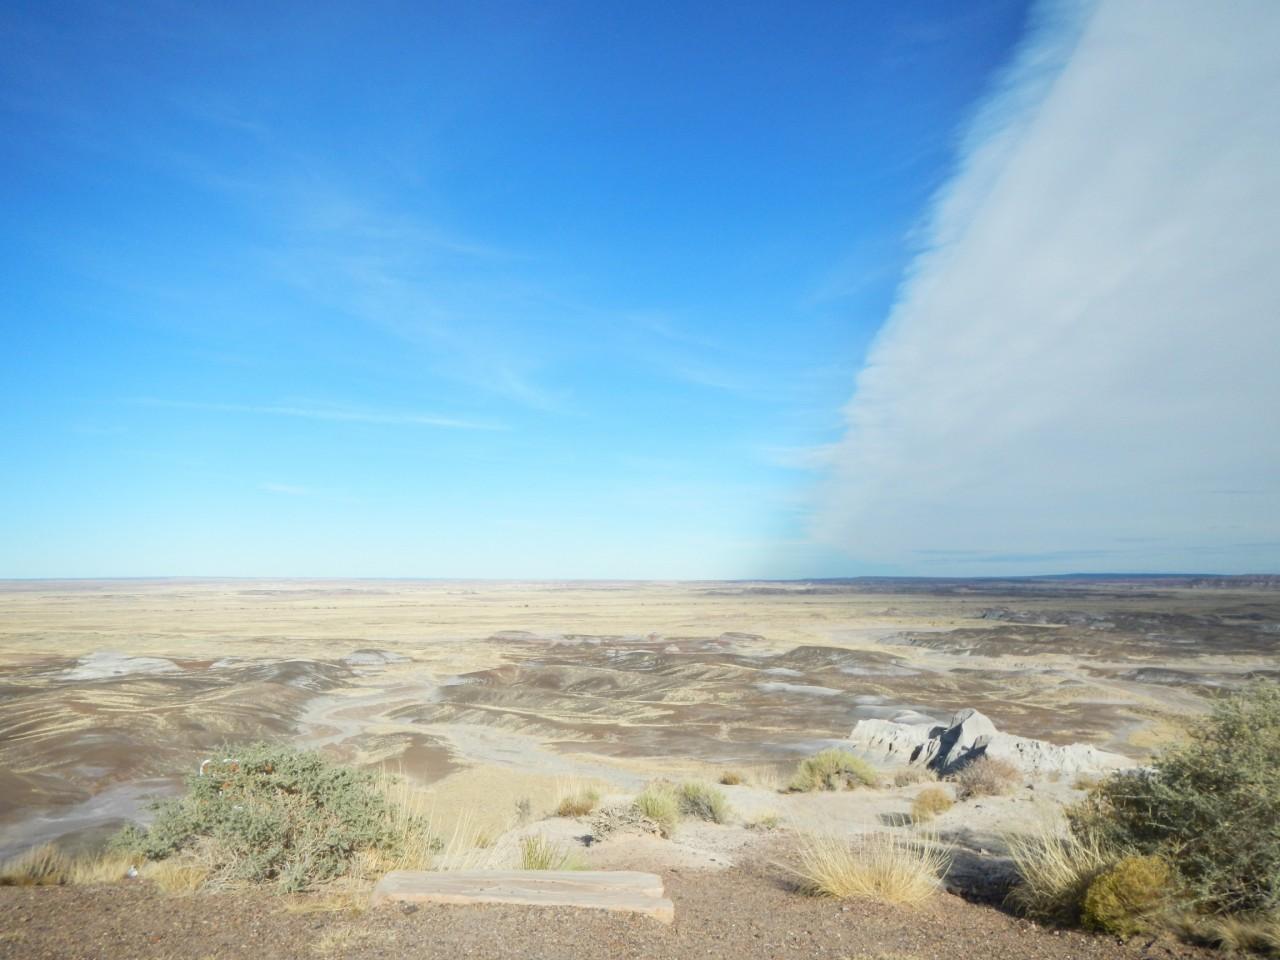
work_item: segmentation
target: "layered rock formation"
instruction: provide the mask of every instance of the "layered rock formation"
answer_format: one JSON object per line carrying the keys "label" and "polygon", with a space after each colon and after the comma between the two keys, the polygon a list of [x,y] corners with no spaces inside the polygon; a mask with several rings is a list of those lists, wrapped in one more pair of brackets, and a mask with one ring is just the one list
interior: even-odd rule
{"label": "layered rock formation", "polygon": [[864,719],[855,725],[849,736],[853,746],[874,760],[926,766],[941,773],[954,771],[985,754],[1010,762],[1025,772],[1038,775],[1051,774],[1102,773],[1135,766],[1129,758],[1085,744],[1057,745],[1038,740],[1018,737],[1000,732],[988,717],[974,709],[968,708],[956,713],[947,725],[890,720]]}

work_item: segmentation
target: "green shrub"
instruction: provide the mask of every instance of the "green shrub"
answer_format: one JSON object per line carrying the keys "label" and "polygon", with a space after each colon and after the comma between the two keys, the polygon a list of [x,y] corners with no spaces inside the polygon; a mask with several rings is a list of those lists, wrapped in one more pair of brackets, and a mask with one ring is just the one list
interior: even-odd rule
{"label": "green shrub", "polygon": [[1275,915],[1280,909],[1280,685],[1260,683],[1217,703],[1210,717],[1192,731],[1189,742],[1169,749],[1156,758],[1150,770],[1116,773],[1102,782],[1073,817],[1075,827],[1102,830],[1114,846],[1163,857],[1176,867],[1194,908],[1217,915],[1245,912]]}
{"label": "green shrub", "polygon": [[984,754],[965,766],[954,777],[961,799],[968,799],[976,797],[1004,795],[1010,793],[1023,777],[1021,771],[1010,762]]}
{"label": "green shrub", "polygon": [[679,808],[682,815],[721,824],[726,823],[731,815],[730,807],[723,793],[715,787],[704,784],[691,782],[681,785],[679,789]]}
{"label": "green shrub", "polygon": [[789,787],[792,792],[804,792],[826,790],[853,789],[860,786],[875,786],[878,782],[878,776],[874,767],[864,759],[849,751],[831,747],[801,761]]}
{"label": "green shrub", "polygon": [[911,814],[913,822],[922,823],[930,821],[954,806],[954,800],[946,790],[937,786],[923,788],[912,801]]}
{"label": "green shrub", "polygon": [[661,835],[668,838],[674,835],[681,816],[681,799],[673,784],[665,781],[653,781],[633,800],[633,805],[638,812],[656,825]]}
{"label": "green shrub", "polygon": [[350,872],[358,862],[397,861],[409,845],[421,844],[428,831],[425,820],[394,808],[374,776],[335,764],[318,754],[259,742],[241,748],[225,748],[219,755],[235,758],[206,765],[205,774],[188,776],[186,795],[156,804],[156,817],[150,828],[127,827],[111,841],[115,849],[132,850],[153,861],[196,855],[214,881],[272,883],[294,892]]}
{"label": "green shrub", "polygon": [[1129,856],[1121,859],[1110,869],[1098,876],[1088,887],[1082,902],[1081,919],[1085,927],[1124,937],[1132,936],[1148,928],[1155,917],[1168,904],[1172,881],[1172,874],[1168,863],[1158,856]]}

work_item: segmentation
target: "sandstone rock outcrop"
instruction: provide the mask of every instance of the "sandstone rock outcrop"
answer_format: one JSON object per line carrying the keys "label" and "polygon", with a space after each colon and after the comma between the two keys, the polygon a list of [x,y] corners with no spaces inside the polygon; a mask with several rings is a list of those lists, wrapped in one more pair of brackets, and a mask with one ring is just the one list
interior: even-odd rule
{"label": "sandstone rock outcrop", "polygon": [[971,707],[955,713],[947,725],[872,719],[859,720],[849,735],[852,745],[873,760],[926,766],[941,773],[953,772],[984,754],[1008,761],[1027,773],[1040,775],[1051,774],[1102,773],[1135,766],[1128,758],[1085,744],[1056,745],[1044,741],[1018,737],[1000,732],[988,717]]}

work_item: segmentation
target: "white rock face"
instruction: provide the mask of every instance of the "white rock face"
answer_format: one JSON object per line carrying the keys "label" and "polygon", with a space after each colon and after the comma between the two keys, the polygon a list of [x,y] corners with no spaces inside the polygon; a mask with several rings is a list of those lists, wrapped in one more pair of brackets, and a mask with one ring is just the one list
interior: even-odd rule
{"label": "white rock face", "polygon": [[120,652],[110,651],[98,651],[80,658],[76,666],[63,672],[62,679],[70,681],[91,681],[140,674],[160,674],[177,672],[181,669],[172,661],[164,658],[148,657],[132,657]]}
{"label": "white rock face", "polygon": [[947,725],[867,719],[858,721],[849,735],[853,745],[871,757],[883,761],[922,765],[941,772],[955,770],[984,754],[1008,761],[1027,773],[1042,775],[1052,773],[1101,773],[1135,766],[1128,758],[1084,744],[1056,745],[1034,739],[1018,737],[999,732],[991,720],[977,710],[967,708],[956,713]]}

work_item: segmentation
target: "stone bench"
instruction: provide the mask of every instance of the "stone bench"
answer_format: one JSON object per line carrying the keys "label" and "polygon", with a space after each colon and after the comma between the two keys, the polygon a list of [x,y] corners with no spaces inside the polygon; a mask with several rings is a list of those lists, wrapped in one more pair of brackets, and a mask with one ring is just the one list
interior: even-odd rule
{"label": "stone bench", "polygon": [[662,879],[655,874],[629,871],[473,871],[443,872],[400,870],[386,874],[375,886],[371,901],[374,906],[389,903],[489,904],[597,909],[642,914],[669,924],[674,918],[673,902],[665,898]]}

